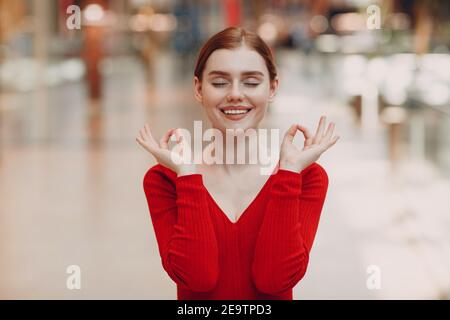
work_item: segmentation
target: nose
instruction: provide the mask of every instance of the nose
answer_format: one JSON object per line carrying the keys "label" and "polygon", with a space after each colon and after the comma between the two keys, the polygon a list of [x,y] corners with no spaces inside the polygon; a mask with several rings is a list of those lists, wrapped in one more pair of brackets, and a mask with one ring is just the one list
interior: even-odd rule
{"label": "nose", "polygon": [[231,90],[228,95],[227,98],[228,102],[237,101],[241,101],[243,100],[243,96],[241,91],[239,87],[239,83],[234,83],[232,86]]}

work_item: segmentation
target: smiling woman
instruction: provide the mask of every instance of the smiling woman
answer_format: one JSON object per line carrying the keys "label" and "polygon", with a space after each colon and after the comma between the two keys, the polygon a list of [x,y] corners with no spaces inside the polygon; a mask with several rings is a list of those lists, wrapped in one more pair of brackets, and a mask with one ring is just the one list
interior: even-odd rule
{"label": "smiling woman", "polygon": [[[189,163],[173,161],[175,152],[168,147],[169,139],[174,135],[178,152],[176,157],[192,151],[181,130],[171,129],[157,142],[153,137],[147,124],[140,132],[136,141],[156,158],[158,164],[149,169],[144,178],[143,184],[157,240],[163,267],[177,286],[178,299],[292,299],[292,289],[305,275],[309,260],[309,256],[317,229],[328,186],[328,177],[325,170],[315,161],[338,140],[338,136],[333,136],[334,124],[330,124],[325,132],[326,120],[323,115],[313,136],[306,127],[296,123],[292,125],[284,136],[279,155],[269,177],[261,175],[261,163]],[[225,139],[214,140],[218,150],[220,146],[225,156],[236,153],[235,136],[226,134],[227,130],[241,130],[245,132],[257,129],[266,112],[270,100],[274,98],[279,82],[271,50],[257,34],[241,28],[228,28],[211,37],[200,51],[194,74],[194,93],[209,119],[213,128],[222,132]],[[303,148],[296,147],[294,140],[297,131],[302,132],[305,139]],[[268,146],[263,143],[254,148],[248,148],[244,151],[250,156]]]}
{"label": "smiling woman", "polygon": [[279,81],[271,50],[260,37],[253,33],[240,28],[229,28],[215,35],[208,40],[200,51],[194,74],[195,97],[203,106],[212,126],[220,130],[241,128],[245,130],[252,127],[256,127],[263,118],[270,100],[275,96]]}

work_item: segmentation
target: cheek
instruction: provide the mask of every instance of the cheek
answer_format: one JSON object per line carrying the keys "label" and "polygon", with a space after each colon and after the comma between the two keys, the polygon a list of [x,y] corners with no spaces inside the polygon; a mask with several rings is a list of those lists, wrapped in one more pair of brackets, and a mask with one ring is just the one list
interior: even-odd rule
{"label": "cheek", "polygon": [[217,106],[226,96],[223,90],[216,90],[213,88],[207,88],[207,89],[203,91],[203,105],[208,108]]}
{"label": "cheek", "polygon": [[254,90],[249,90],[246,95],[252,104],[256,107],[266,107],[268,103],[269,99],[269,92],[268,94],[269,89],[268,88],[260,87],[262,88],[252,89]]}

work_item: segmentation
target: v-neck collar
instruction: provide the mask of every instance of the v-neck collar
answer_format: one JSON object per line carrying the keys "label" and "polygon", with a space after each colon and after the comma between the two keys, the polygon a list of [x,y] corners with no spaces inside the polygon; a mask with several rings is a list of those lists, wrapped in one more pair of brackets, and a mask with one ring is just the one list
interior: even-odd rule
{"label": "v-neck collar", "polygon": [[[227,223],[234,226],[238,225],[249,210],[256,202],[265,189],[268,188],[273,178],[277,173],[279,169],[279,163],[278,161],[269,177],[256,195],[246,208],[241,212],[238,219],[234,222],[233,222],[215,200],[204,184],[202,184],[203,188],[215,207],[216,207],[222,217],[226,219]],[[161,165],[164,168],[169,171],[172,176],[172,179],[176,179],[177,177],[176,173],[171,169]]]}
{"label": "v-neck collar", "polygon": [[202,185],[213,204],[218,210],[221,216],[225,219],[226,219],[229,224],[233,225],[237,225],[246,215],[246,214],[250,209],[256,202],[265,189],[270,185],[272,179],[276,174],[278,172],[279,164],[277,164],[272,172],[269,177],[263,185],[259,191],[253,199],[248,205],[239,215],[237,220],[233,222],[215,200],[204,184]]}
{"label": "v-neck collar", "polygon": [[265,183],[260,190],[246,208],[240,213],[238,218],[237,220],[233,222],[224,211],[218,204],[207,189],[204,187],[208,196],[212,202],[213,204],[218,210],[225,220],[229,223],[233,225],[237,225],[244,217],[249,210],[259,198],[262,193],[268,186],[272,178],[275,174],[271,174]]}

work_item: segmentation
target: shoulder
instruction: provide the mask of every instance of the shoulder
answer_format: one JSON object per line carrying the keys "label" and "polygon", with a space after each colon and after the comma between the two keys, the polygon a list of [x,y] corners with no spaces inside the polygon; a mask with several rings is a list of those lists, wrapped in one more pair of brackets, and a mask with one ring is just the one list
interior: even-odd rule
{"label": "shoulder", "polygon": [[177,177],[175,172],[174,172],[170,169],[165,167],[158,163],[150,168],[148,170],[144,176],[143,180],[143,184],[144,188],[147,188],[152,185],[173,184],[174,184],[174,181]]}

